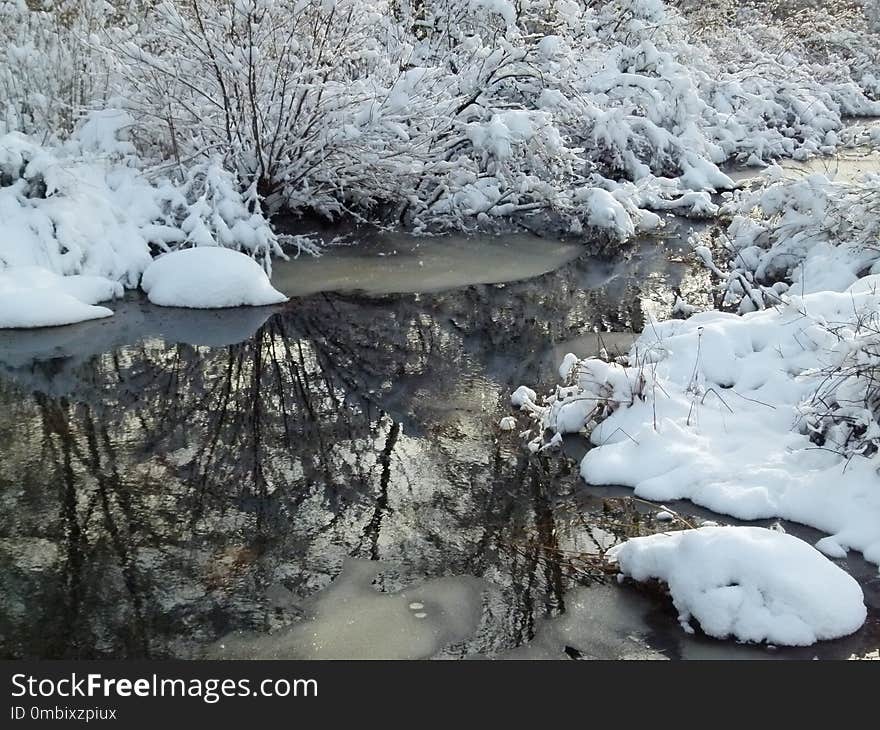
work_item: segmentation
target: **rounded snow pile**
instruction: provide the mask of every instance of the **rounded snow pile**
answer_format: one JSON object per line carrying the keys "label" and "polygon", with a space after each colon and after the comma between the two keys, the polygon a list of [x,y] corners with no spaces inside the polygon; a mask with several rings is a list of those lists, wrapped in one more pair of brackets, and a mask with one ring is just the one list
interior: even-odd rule
{"label": "rounded snow pile", "polygon": [[267,276],[258,263],[248,256],[231,249],[216,247],[198,247],[173,252],[161,256],[148,266],[142,277],[141,286],[152,303],[161,306],[206,309],[277,304],[287,301],[287,297],[273,288]]}
{"label": "rounded snow pile", "polygon": [[92,306],[98,302],[122,296],[123,290],[121,284],[102,277],[78,275],[62,276],[37,266],[19,266],[0,271],[0,329],[13,328],[36,328],[66,325],[110,316],[114,313],[108,308]]}
{"label": "rounded snow pile", "polygon": [[791,535],[756,527],[704,527],[698,529],[634,538],[612,549],[607,555],[617,562],[622,573],[638,581],[657,578],[668,585],[683,628],[692,633],[689,619],[696,618],[705,633],[718,638],[734,637],[741,641],[803,646],[851,634],[862,626],[866,618],[863,591],[854,579],[807,543]]}

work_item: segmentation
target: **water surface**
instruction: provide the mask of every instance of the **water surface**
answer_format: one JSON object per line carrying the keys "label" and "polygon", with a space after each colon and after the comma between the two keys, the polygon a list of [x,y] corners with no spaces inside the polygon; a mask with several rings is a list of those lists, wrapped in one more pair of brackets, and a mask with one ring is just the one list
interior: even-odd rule
{"label": "water surface", "polygon": [[[578,478],[576,461],[563,454],[529,454],[519,433],[530,426],[522,416],[516,431],[500,431],[511,390],[522,383],[553,385],[560,355],[626,347],[650,311],[668,315],[675,289],[701,288],[705,276],[684,263],[682,238],[642,241],[613,261],[584,252],[572,260],[567,245],[532,241],[542,254],[523,264],[503,260],[504,244],[467,248],[478,261],[498,260],[497,270],[470,267],[465,253],[433,250],[443,242],[422,243],[383,278],[381,265],[361,251],[329,251],[301,281],[325,289],[333,270],[345,271],[345,292],[319,291],[280,307],[218,312],[160,309],[131,294],[112,318],[65,328],[0,335],[0,653],[5,657],[101,658],[234,656],[367,656],[528,657],[849,656],[878,647],[876,571],[852,558],[872,606],[869,624],[856,636],[803,651],[774,651],[683,635],[667,600],[651,591],[607,582],[594,557],[621,538],[654,530],[652,510],[623,490],[587,488]],[[463,268],[460,284],[440,264],[422,267],[412,261],[454,261]]]}

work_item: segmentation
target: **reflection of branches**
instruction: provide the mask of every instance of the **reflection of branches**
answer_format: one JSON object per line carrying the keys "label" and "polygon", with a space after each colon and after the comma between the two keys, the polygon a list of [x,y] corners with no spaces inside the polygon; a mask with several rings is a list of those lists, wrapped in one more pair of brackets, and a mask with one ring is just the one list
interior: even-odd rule
{"label": "reflection of branches", "polygon": [[[35,399],[40,413],[44,451],[53,472],[61,486],[58,524],[63,535],[64,555],[60,570],[62,618],[47,623],[58,628],[46,638],[52,656],[78,656],[90,646],[90,611],[85,607],[96,588],[92,583],[96,554],[100,552],[103,535],[108,535],[119,562],[135,617],[134,623],[125,625],[142,654],[147,650],[143,617],[142,599],[129,551],[131,540],[129,528],[120,528],[111,501],[121,506],[123,515],[130,526],[132,509],[115,468],[106,473],[101,463],[101,446],[111,451],[109,438],[105,430],[100,435],[101,443],[88,407],[83,408],[85,446],[81,442],[77,423],[70,415],[78,411],[63,399],[55,401],[38,394]],[[83,468],[96,479],[97,486],[94,490],[82,476]],[[100,528],[96,520],[98,513],[102,517]]]}
{"label": "reflection of branches", "polygon": [[[72,442],[63,401],[57,408],[45,398],[37,398],[43,417],[44,438],[54,453],[53,435],[59,436],[61,451],[61,465],[60,472],[62,488],[60,503],[61,508],[59,516],[64,529],[66,560],[64,564],[62,582],[64,589],[64,627],[77,627],[82,599],[82,577],[86,539],[80,526],[77,514],[77,493],[72,460]],[[60,654],[64,651],[60,645],[54,650]],[[59,635],[58,640],[64,640]]]}
{"label": "reflection of branches", "polygon": [[[112,455],[114,451],[105,426],[100,429],[101,444],[107,453],[109,464],[109,474],[102,465],[97,431],[90,409],[85,408],[84,428],[89,450],[91,472],[96,479],[104,522],[114,550],[118,558],[126,589],[132,604],[134,615],[131,640],[137,645],[138,653],[148,656],[149,650],[143,616],[144,610],[137,572],[130,549],[132,545],[136,521],[126,486],[122,483]],[[123,525],[117,525],[111,503],[111,496],[119,507],[124,519]]]}
{"label": "reflection of branches", "polygon": [[[76,384],[71,400],[0,390],[0,410],[14,402],[16,424],[34,422],[41,430],[42,459],[36,459],[25,428],[10,430],[6,459],[34,462],[25,483],[36,485],[25,499],[0,500],[6,524],[23,525],[21,535],[40,534],[63,550],[58,572],[23,590],[41,597],[44,623],[69,629],[37,640],[34,627],[22,642],[51,657],[79,653],[139,656],[187,652],[172,641],[208,641],[228,627],[266,626],[266,589],[278,583],[304,597],[330,578],[346,555],[393,560],[420,574],[489,574],[507,594],[507,624],[521,641],[531,636],[535,617],[561,610],[567,586],[586,577],[568,557],[579,549],[564,532],[556,494],[577,477],[565,461],[532,457],[495,427],[511,383],[499,379],[520,377],[529,360],[558,341],[605,321],[596,312],[596,296],[577,289],[586,265],[580,262],[534,281],[427,296],[362,297],[318,296],[299,301],[269,319],[244,343],[214,348],[149,340],[96,357],[74,371],[62,361],[33,366],[34,391],[62,375]],[[513,362],[512,371],[496,372],[499,359]],[[43,494],[42,484],[60,484],[58,493]]]}

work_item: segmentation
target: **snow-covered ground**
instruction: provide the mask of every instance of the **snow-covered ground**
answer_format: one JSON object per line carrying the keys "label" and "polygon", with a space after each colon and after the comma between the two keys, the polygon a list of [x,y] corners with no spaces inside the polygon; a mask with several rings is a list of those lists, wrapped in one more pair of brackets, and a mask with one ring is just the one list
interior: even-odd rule
{"label": "snow-covered ground", "polygon": [[[841,547],[860,549],[868,560],[880,563],[880,491],[878,487],[876,447],[862,449],[862,453],[845,454],[849,440],[872,444],[880,432],[857,373],[847,377],[848,366],[873,357],[863,349],[875,340],[880,296],[873,290],[855,288],[844,293],[822,292],[803,296],[783,295],[786,301],[770,309],[741,316],[720,312],[705,312],[689,318],[652,324],[634,345],[628,366],[594,360],[567,359],[569,386],[559,388],[546,405],[530,399],[525,404],[553,434],[588,432],[594,447],[581,462],[581,474],[589,483],[632,485],[637,495],[657,502],[685,498],[720,513],[747,520],[776,517],[797,521],[830,533]],[[819,441],[824,412],[836,400],[847,410]]]}
{"label": "snow-covered ground", "polygon": [[120,283],[102,277],[81,275],[61,276],[50,271],[36,266],[21,266],[0,270],[0,329],[11,328],[28,328],[63,325],[111,316],[112,310],[93,305],[122,296],[123,289]]}

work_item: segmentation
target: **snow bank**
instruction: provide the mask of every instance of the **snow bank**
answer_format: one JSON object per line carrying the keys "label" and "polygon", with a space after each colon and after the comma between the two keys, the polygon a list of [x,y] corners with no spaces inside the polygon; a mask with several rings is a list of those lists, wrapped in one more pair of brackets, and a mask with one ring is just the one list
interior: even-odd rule
{"label": "snow bank", "polygon": [[42,268],[33,266],[23,266],[0,270],[0,328],[34,328],[64,325],[111,316],[114,312],[104,307],[92,306],[100,302],[122,296],[123,290],[121,284],[102,277],[76,275],[64,277]]}
{"label": "snow bank", "polygon": [[112,316],[113,312],[105,307],[90,306],[71,296],[57,290],[47,289],[29,289],[15,292],[0,292],[0,329],[29,328],[47,327],[64,325]]}
{"label": "snow bank", "polygon": [[172,252],[157,258],[144,272],[140,285],[152,303],[162,306],[204,309],[277,304],[287,301],[287,297],[273,288],[266,273],[252,258],[230,249],[215,247],[200,247]]}
{"label": "snow bank", "polygon": [[801,297],[784,293],[777,308],[741,315],[707,311],[689,318],[652,324],[634,344],[626,365],[590,359],[567,363],[572,375],[544,401],[522,404],[550,434],[586,432],[594,446],[583,459],[580,473],[588,483],[632,486],[637,496],[661,503],[681,498],[738,519],[785,518],[831,533],[839,546],[861,550],[866,559],[880,564],[880,428],[875,417],[876,379],[870,375],[877,360],[880,295],[865,286],[866,291],[820,292]]}
{"label": "snow bank", "polygon": [[691,619],[696,619],[705,633],[718,638],[734,637],[740,641],[802,646],[851,634],[862,626],[867,614],[862,591],[857,581],[806,543],[790,535],[758,527],[704,527],[698,529],[633,538],[609,551],[608,557],[617,562],[622,573],[638,581],[658,579],[667,583],[683,629],[692,634]]}

